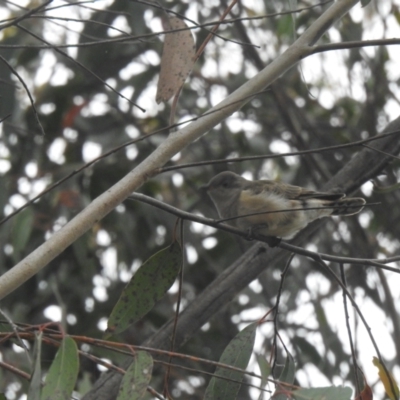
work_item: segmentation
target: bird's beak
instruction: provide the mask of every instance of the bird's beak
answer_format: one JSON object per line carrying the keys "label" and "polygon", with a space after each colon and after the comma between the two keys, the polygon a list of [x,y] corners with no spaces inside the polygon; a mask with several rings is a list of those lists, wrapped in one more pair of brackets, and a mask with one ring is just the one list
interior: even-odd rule
{"label": "bird's beak", "polygon": [[198,188],[199,191],[202,192],[208,192],[209,188],[209,184],[205,184],[207,185],[203,185]]}

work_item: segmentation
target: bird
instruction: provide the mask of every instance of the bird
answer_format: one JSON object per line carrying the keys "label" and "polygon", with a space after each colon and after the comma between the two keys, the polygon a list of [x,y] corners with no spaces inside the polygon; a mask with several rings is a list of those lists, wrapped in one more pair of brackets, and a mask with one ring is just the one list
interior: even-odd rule
{"label": "bird", "polygon": [[314,191],[301,187],[269,180],[258,180],[250,181],[235,173],[228,171],[224,171],[212,178],[204,188],[213,202],[221,219],[228,219],[228,223],[248,232],[250,237],[255,233],[270,237],[289,239],[314,220],[324,217],[338,215],[347,216],[359,213],[363,208],[366,202],[362,197],[346,198],[344,193],[331,193]]}

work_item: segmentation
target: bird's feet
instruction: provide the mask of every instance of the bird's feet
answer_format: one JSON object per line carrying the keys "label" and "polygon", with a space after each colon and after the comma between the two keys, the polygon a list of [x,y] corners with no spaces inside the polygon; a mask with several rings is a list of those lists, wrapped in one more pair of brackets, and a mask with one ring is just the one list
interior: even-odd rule
{"label": "bird's feet", "polygon": [[244,238],[249,241],[253,240],[255,235],[262,238],[269,246],[270,247],[276,247],[280,243],[282,239],[278,237],[272,236],[267,236],[257,232],[266,227],[258,224],[257,226],[251,227],[246,230],[247,234],[248,235]]}

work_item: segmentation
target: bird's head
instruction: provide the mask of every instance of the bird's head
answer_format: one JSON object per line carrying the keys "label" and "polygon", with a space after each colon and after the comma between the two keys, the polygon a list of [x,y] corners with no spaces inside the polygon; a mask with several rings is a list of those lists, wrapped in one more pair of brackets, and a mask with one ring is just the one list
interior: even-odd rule
{"label": "bird's head", "polygon": [[220,173],[211,179],[209,183],[203,187],[207,192],[213,201],[219,212],[222,216],[221,210],[223,210],[224,206],[229,204],[237,198],[240,194],[242,190],[243,186],[247,181],[240,176],[234,173],[229,171],[224,172]]}

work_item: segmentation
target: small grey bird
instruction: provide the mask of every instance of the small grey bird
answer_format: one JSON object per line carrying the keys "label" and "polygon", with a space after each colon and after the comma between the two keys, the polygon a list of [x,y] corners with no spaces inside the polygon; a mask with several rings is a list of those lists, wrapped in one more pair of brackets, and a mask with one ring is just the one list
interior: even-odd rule
{"label": "small grey bird", "polygon": [[[360,212],[366,202],[363,198],[345,198],[345,194],[316,192],[300,187],[267,180],[250,181],[232,172],[225,171],[212,178],[205,188],[217,209],[221,219],[239,217],[227,222],[243,230],[247,230],[251,233],[257,233],[267,236],[282,238],[290,238],[311,222],[322,217],[334,215],[352,215]],[[266,213],[264,214],[250,215],[256,213]],[[314,208],[311,210],[303,210],[307,208]],[[275,212],[279,210],[286,210],[281,212]]]}

